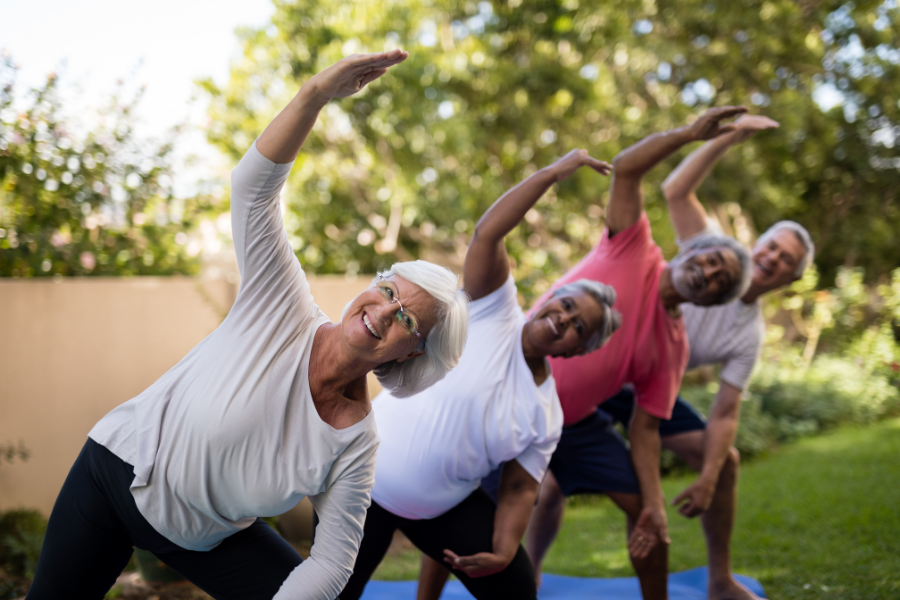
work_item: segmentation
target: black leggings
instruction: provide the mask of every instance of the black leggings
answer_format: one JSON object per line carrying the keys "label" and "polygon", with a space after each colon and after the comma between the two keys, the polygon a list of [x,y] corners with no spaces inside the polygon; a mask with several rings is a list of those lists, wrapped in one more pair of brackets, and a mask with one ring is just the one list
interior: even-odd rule
{"label": "black leggings", "polygon": [[[496,506],[480,488],[451,510],[433,519],[411,520],[394,515],[373,501],[367,513],[363,538],[352,576],[340,596],[340,600],[357,600],[362,594],[365,586],[388,550],[395,530],[400,529],[419,550],[444,565],[443,549],[449,549],[462,557],[492,551],[493,524]],[[524,548],[520,545],[515,557],[505,570],[489,576],[473,578],[458,570],[452,571],[476,599],[501,599],[534,600],[537,596],[534,570]]]}
{"label": "black leggings", "polygon": [[134,478],[133,468],[104,447],[89,438],[66,479],[51,514],[34,581],[27,596],[27,600],[102,599],[130,559],[133,546],[147,550],[216,599],[271,599],[292,570],[303,561],[295,550],[259,518],[250,527],[228,537],[212,550],[207,552],[185,550],[163,537],[140,514],[129,488]]}

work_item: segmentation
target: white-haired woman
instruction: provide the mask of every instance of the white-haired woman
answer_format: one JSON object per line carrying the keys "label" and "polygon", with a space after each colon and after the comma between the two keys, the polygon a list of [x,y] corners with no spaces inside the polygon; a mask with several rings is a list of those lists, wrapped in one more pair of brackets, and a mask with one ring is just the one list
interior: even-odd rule
{"label": "white-haired woman", "polygon": [[[331,599],[337,596],[350,575],[360,541],[373,479],[377,438],[365,377],[373,369],[388,389],[410,396],[441,379],[459,360],[467,330],[467,303],[454,275],[444,268],[420,261],[395,265],[351,302],[339,323],[331,323],[314,303],[308,282],[285,236],[278,197],[288,173],[321,108],[331,99],[354,94],[408,55],[399,51],[347,58],[311,78],[257,140],[234,171],[232,182],[232,227],[242,282],[233,308],[221,326],[142,394],[111,411],[94,427],[55,504],[29,599],[103,598],[131,556],[133,546],[148,550],[217,599]],[[309,560],[305,561],[258,517],[281,514],[309,495],[322,522]]]}
{"label": "white-haired woman", "polygon": [[[445,561],[474,596],[480,599],[513,598],[524,600],[536,598],[534,571],[520,544],[537,492],[561,433],[563,416],[546,356],[576,356],[598,349],[619,326],[619,316],[612,308],[616,296],[611,287],[583,279],[561,289],[527,318],[517,303],[517,290],[511,275],[504,239],[550,186],[585,165],[605,175],[612,167],[576,149],[549,167],[535,173],[501,197],[480,219],[468,249],[464,267],[464,288],[471,298],[468,342],[459,364],[445,379],[412,399],[400,399],[388,389],[376,398],[373,408],[382,437],[371,506],[366,517],[364,537],[351,579],[340,595],[342,600],[358,599],[398,528],[427,556],[425,566],[433,571],[437,561]],[[503,465],[496,505],[479,486],[482,478]],[[421,585],[418,597],[439,596],[440,579],[430,593]]]}

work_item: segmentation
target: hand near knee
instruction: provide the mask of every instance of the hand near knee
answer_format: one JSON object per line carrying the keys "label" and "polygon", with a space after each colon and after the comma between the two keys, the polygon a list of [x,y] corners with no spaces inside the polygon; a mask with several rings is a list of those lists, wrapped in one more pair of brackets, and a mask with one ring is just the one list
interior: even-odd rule
{"label": "hand near knee", "polygon": [[647,506],[643,508],[630,537],[628,543],[629,552],[632,557],[640,559],[646,558],[658,543],[663,543],[667,545],[671,543],[667,533],[667,519],[664,508]]}
{"label": "hand near knee", "polygon": [[334,98],[343,98],[354,94],[360,91],[368,84],[386,73],[389,68],[404,61],[408,56],[407,52],[396,49],[391,51],[372,54],[358,55],[351,55],[337,62],[328,68],[312,77],[306,84],[312,84],[321,101],[326,102]]}
{"label": "hand near knee", "polygon": [[445,556],[444,561],[454,569],[461,571],[474,578],[482,577],[494,574],[504,570],[512,561],[512,557],[507,558],[497,554],[484,552],[470,556],[462,557],[458,556],[449,549],[444,549]]}
{"label": "hand near knee", "polygon": [[715,483],[711,484],[702,479],[698,479],[677,496],[672,502],[672,506],[682,505],[679,508],[679,513],[689,518],[695,518],[707,510],[711,504],[715,490]]}

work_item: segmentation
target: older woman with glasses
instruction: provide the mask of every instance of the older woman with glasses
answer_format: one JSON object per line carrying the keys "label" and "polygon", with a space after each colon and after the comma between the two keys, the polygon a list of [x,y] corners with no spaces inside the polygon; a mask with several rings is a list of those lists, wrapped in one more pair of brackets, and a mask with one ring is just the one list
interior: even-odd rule
{"label": "older woman with glasses", "polygon": [[[467,306],[456,277],[446,269],[421,261],[396,264],[348,305],[339,323],[331,323],[314,303],[306,277],[286,238],[278,198],[294,160],[327,101],[353,94],[408,56],[398,51],[347,58],[311,78],[252,146],[233,173],[231,206],[234,243],[242,279],[236,303],[222,325],[143,393],[113,410],[93,428],[64,485],[53,510],[29,599],[103,598],[129,560],[133,546],[148,550],[217,599],[335,599],[349,577],[362,535],[374,475],[377,434],[364,377],[373,370],[386,388],[401,397],[416,394],[441,379],[458,361],[467,333]],[[310,559],[305,561],[258,517],[277,515],[296,505],[305,495],[310,497],[321,521]]]}
{"label": "older woman with glasses", "polygon": [[[613,289],[592,281],[578,281],[562,288],[527,319],[518,304],[504,239],[551,185],[586,165],[605,176],[611,167],[578,150],[531,176],[500,198],[481,218],[469,246],[464,267],[464,287],[472,299],[469,312],[469,335],[460,364],[442,381],[412,398],[402,399],[388,389],[372,403],[381,438],[372,503],[366,517],[363,542],[351,578],[339,597],[343,600],[357,599],[387,550],[395,530],[400,529],[428,557],[426,565],[446,563],[476,598],[536,598],[534,571],[520,544],[542,478],[561,433],[562,412],[546,357],[580,355],[598,349],[619,325],[618,313],[611,309],[616,297]],[[502,475],[496,504],[479,486],[481,479],[502,465]]]}

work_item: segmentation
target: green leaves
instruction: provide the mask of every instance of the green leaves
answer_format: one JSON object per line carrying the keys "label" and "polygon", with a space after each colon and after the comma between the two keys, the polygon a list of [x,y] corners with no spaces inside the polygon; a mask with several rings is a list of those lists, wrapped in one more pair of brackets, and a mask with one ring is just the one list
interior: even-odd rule
{"label": "green leaves", "polygon": [[[783,123],[779,131],[762,133],[728,155],[701,190],[701,199],[715,211],[760,230],[785,217],[807,224],[820,246],[819,268],[828,281],[850,255],[874,277],[900,262],[900,250],[888,234],[900,226],[895,188],[897,148],[880,143],[900,120],[891,99],[897,97],[897,10],[893,3],[796,3],[783,0],[732,2],[623,2],[596,6],[575,2],[459,2],[444,0],[381,3],[357,0],[337,6],[314,0],[278,3],[271,27],[242,33],[244,55],[233,63],[231,81],[222,89],[203,83],[212,103],[210,141],[237,159],[306,78],[347,54],[403,46],[411,57],[361,94],[330,105],[306,146],[303,167],[294,171],[286,198],[295,217],[289,232],[306,267],[318,272],[371,271],[397,260],[420,256],[459,266],[475,220],[508,187],[577,146],[604,160],[647,134],[680,125],[709,105],[744,104]],[[520,283],[536,295],[592,246],[603,226],[600,202],[609,182],[585,172],[554,191],[508,241]],[[675,248],[657,187],[679,157],[647,178],[648,207],[659,242],[671,253]],[[823,113],[813,99],[813,91],[833,82],[844,105]],[[847,120],[851,100],[859,111],[878,115]]]}
{"label": "green leaves", "polygon": [[[134,134],[134,107],[140,100],[140,94],[126,103],[114,97],[93,130],[80,134],[76,125],[62,116],[56,78],[51,75],[44,86],[18,99],[13,86],[16,71],[8,58],[0,61],[0,80],[6,83],[0,94],[0,276],[25,277],[60,275],[157,275],[194,272],[198,266],[195,250],[187,245],[187,234],[197,223],[201,215],[215,211],[215,197],[176,198],[172,190],[172,139],[159,143],[140,140]],[[25,110],[17,110],[17,100],[25,103]]]}

